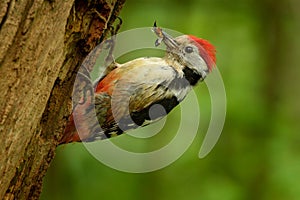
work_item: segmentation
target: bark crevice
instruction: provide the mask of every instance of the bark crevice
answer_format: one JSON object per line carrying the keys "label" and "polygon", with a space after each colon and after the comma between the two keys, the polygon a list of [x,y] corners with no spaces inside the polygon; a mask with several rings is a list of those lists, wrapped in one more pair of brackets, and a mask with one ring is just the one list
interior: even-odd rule
{"label": "bark crevice", "polygon": [[[63,130],[71,111],[71,94],[76,72],[87,54],[108,34],[106,27],[111,24],[119,13],[125,0],[99,1],[70,0],[62,1],[50,1],[34,0],[14,1],[0,2],[1,11],[6,11],[0,14],[0,86],[1,90],[0,107],[0,163],[0,199],[38,199],[42,188],[42,180],[51,161],[54,156],[58,141],[62,136]],[[114,8],[118,4],[118,9]]]}

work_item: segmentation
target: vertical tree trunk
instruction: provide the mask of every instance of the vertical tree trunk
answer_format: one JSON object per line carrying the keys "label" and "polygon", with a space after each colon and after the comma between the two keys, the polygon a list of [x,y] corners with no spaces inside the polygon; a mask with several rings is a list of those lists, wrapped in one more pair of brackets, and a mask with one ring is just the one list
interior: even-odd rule
{"label": "vertical tree trunk", "polygon": [[76,72],[84,58],[107,34],[106,27],[113,23],[125,1],[109,0],[63,0],[50,0],[46,1],[40,0],[2,0],[0,4],[0,84],[1,91],[0,106],[0,199],[37,199],[41,191],[42,179],[54,155],[54,151],[57,145],[57,141],[61,138],[65,123],[71,111],[71,98],[72,86]]}

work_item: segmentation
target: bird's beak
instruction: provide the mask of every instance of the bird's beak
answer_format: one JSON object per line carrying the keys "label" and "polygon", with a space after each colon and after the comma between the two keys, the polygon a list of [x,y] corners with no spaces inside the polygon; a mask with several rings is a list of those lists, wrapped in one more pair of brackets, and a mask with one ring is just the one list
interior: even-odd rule
{"label": "bird's beak", "polygon": [[170,50],[174,50],[178,48],[178,44],[177,43],[173,38],[173,37],[169,35],[161,29],[162,28],[157,27],[156,22],[154,22],[153,31],[158,37],[158,38],[155,43],[155,46],[157,46],[161,44],[161,42],[165,42],[164,43]]}

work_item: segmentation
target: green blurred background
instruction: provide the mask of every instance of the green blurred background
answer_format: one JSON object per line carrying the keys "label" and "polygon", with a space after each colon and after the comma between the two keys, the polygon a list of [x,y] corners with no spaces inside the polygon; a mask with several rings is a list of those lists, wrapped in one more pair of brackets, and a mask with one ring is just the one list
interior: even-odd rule
{"label": "green blurred background", "polygon": [[[169,199],[179,200],[186,199],[220,200],[269,199],[275,200],[288,199],[300,199],[300,122],[299,60],[300,56],[300,3],[296,0],[234,0],[230,1],[220,0],[150,0],[146,1],[127,0],[121,14],[123,21],[122,31],[139,27],[147,27],[152,25],[154,20],[158,20],[158,25],[210,40],[217,48],[217,63],[225,84],[227,96],[227,113],[225,126],[220,139],[211,153],[202,160],[197,157],[210,117],[210,105],[209,96],[205,84],[200,84],[195,88],[201,107],[201,120],[198,134],[190,147],[181,158],[166,168],[154,172],[142,174],[134,174],[116,171],[104,165],[91,156],[82,144],[71,144],[62,146],[57,149],[56,155],[45,178],[41,199],[113,199],[145,200],[150,199],[162,200]],[[158,148],[163,145],[172,138],[180,120],[180,108],[176,108],[167,119],[166,125],[160,133],[148,142],[130,139],[127,135],[112,139],[115,143],[130,150],[141,151]]]}

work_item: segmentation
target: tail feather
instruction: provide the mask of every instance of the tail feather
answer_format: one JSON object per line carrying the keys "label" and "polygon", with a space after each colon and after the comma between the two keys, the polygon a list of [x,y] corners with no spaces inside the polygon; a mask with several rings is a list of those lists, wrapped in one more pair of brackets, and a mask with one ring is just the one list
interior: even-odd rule
{"label": "tail feather", "polygon": [[60,141],[59,140],[59,144],[64,144],[74,142],[80,142],[81,140],[78,133],[76,128],[75,125],[73,117],[73,114],[72,114],[69,119],[68,123],[65,129],[64,134]]}

